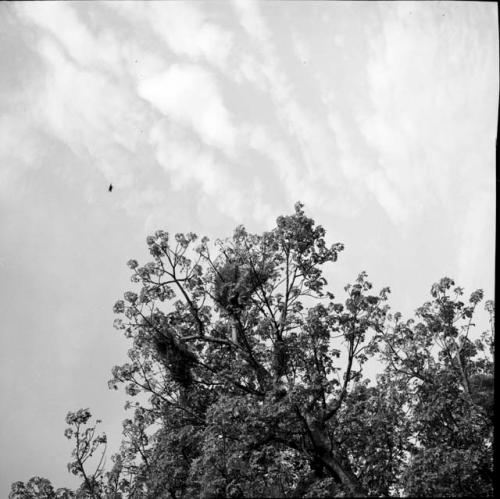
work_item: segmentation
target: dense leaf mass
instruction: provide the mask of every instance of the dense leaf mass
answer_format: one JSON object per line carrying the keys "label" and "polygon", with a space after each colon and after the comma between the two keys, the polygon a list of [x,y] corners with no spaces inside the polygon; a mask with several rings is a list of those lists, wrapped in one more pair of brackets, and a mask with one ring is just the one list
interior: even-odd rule
{"label": "dense leaf mass", "polygon": [[[365,272],[345,288],[346,297],[341,304],[328,289],[322,266],[336,261],[344,245],[326,245],[324,229],[306,216],[299,202],[292,215],[278,217],[275,229],[258,236],[238,227],[231,238],[210,246],[206,237],[199,241],[194,233],[171,235],[160,230],[146,240],[153,260],[141,266],[135,259],[128,262],[136,288],[116,303],[113,310],[121,316],[114,323],[132,343],[127,364],[113,367],[110,387],[116,389],[121,383],[132,399],[126,404],[132,415],[123,422],[123,443],[111,470],[105,473],[101,457],[106,445],[105,435],[98,435],[88,409],[68,414],[66,436],[76,443],[68,469],[83,480],[80,490],[54,489],[48,480],[37,477],[13,484],[10,498],[46,497],[149,498],[412,496],[493,496],[493,301],[485,302],[491,328],[478,337],[472,320],[484,295],[479,289],[467,301],[451,279],[445,277],[431,287],[431,300],[416,310],[415,318],[404,321],[399,313],[392,314],[387,303],[389,288],[374,292]],[[368,360],[379,373],[368,380],[362,372]]]}

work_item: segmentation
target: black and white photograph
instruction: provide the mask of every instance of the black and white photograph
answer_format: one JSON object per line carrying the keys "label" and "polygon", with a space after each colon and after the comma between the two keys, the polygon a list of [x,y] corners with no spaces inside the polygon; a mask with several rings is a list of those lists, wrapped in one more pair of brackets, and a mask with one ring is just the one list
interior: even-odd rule
{"label": "black and white photograph", "polygon": [[0,497],[11,499],[198,499],[381,497],[494,497],[494,361],[496,205],[496,157],[499,99],[499,10],[496,2],[452,1],[205,0],[115,1],[1,1],[0,13]]}

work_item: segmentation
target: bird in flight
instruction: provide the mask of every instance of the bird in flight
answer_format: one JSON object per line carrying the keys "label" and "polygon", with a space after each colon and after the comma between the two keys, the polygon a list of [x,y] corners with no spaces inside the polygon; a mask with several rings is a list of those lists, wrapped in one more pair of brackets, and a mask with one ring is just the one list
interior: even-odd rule
{"label": "bird in flight", "polygon": [[110,192],[112,192],[113,188],[113,186],[114,185],[110,184],[108,190]]}

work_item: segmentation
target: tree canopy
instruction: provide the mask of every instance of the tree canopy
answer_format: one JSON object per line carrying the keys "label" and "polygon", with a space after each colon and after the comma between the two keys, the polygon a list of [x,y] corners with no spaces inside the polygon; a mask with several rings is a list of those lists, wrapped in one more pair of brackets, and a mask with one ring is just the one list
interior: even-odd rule
{"label": "tree canopy", "polygon": [[[106,443],[105,435],[98,435],[89,410],[68,413],[66,436],[76,443],[68,470],[83,479],[79,490],[55,489],[45,478],[13,483],[10,498],[46,497],[139,498],[438,496],[493,496],[493,368],[494,302],[486,301],[491,327],[479,337],[475,332],[474,317],[484,296],[480,289],[465,300],[463,290],[447,277],[432,286],[430,300],[416,310],[415,317],[407,320],[388,308],[389,287],[375,292],[364,271],[345,290],[344,300],[335,299],[323,274],[324,266],[337,261],[344,245],[325,243],[325,230],[306,215],[300,202],[291,215],[278,217],[275,228],[258,236],[238,226],[231,237],[211,245],[206,237],[200,240],[192,233],[171,235],[161,230],[146,239],[152,260],[141,266],[135,259],[128,262],[135,288],[115,304],[116,326],[131,342],[128,362],[113,368],[110,388],[124,387],[131,400],[126,404],[131,416],[123,422],[123,442],[110,471],[105,472],[100,457]],[[368,379],[363,369],[371,358],[379,372]]]}

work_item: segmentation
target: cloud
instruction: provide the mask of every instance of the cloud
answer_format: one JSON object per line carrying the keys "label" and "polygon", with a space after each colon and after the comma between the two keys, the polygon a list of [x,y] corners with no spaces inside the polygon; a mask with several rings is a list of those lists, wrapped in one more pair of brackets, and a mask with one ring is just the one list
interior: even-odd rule
{"label": "cloud", "polygon": [[299,35],[295,29],[292,36],[293,47],[295,54],[299,62],[303,64],[307,64],[311,58],[310,54],[310,50],[304,38]]}
{"label": "cloud", "polygon": [[214,22],[205,12],[203,8],[193,3],[181,2],[145,2],[139,9],[136,4],[129,2],[113,2],[107,5],[126,18],[132,26],[140,25],[144,32],[153,32],[162,43],[161,47],[165,46],[178,57],[189,58],[194,62],[207,62],[222,71],[226,72],[233,45],[233,36],[231,32]]}
{"label": "cloud", "polygon": [[[436,25],[432,12],[416,4],[412,17],[406,13],[414,8],[407,4],[398,4],[402,9],[383,4],[374,11],[366,11],[367,16],[373,14],[370,31],[356,39],[358,58],[342,58],[340,53],[332,61],[332,68],[327,67],[321,76],[322,98],[328,114],[328,124],[335,137],[337,161],[348,184],[348,190],[363,205],[368,192],[373,194],[393,222],[399,226],[424,213],[426,207],[438,207],[451,198],[454,187],[448,180],[452,177],[453,151],[457,149],[452,129],[469,127],[464,121],[451,116],[460,109],[458,88],[451,82],[462,79],[459,74],[448,75],[453,54],[448,40],[451,30]],[[355,42],[346,34],[344,54],[351,54],[349,47]],[[339,23],[331,29],[342,31],[343,20],[340,12]],[[451,122],[441,124],[442,116]],[[336,85],[330,85],[333,78]]]}
{"label": "cloud", "polygon": [[[35,116],[33,127],[41,127],[71,149],[74,155],[98,171],[118,188],[135,187],[125,199],[119,201],[121,207],[134,214],[139,210],[151,212],[164,201],[158,190],[146,190],[152,174],[145,168],[138,168],[137,155],[142,155],[141,164],[150,164],[154,169],[156,160],[168,177],[174,190],[196,188],[205,200],[214,198],[216,207],[221,211],[236,219],[255,212],[257,218],[267,215],[270,208],[263,202],[255,210],[249,210],[250,199],[240,195],[241,189],[256,189],[251,170],[240,158],[237,168],[226,162],[245,150],[240,131],[224,103],[218,81],[208,69],[188,62],[172,64],[172,57],[159,57],[157,47],[151,51],[151,41],[159,36],[175,54],[199,61],[206,61],[222,70],[230,53],[231,35],[208,20],[202,10],[188,5],[150,4],[143,12],[124,4],[99,6],[100,13],[117,22],[116,13],[124,14],[111,31],[105,23],[92,23],[92,30],[84,21],[84,13],[78,5],[50,3],[32,10],[23,7],[16,11],[22,22],[34,30],[34,51],[42,62],[37,88],[28,94],[32,97],[30,108]],[[124,28],[134,17],[139,20],[155,38],[144,36],[124,37]],[[85,185],[81,189],[88,203],[94,201],[93,186]],[[29,158],[36,162],[36,150]],[[191,35],[201,30],[194,40]]]}
{"label": "cloud", "polygon": [[300,199],[307,202],[314,198],[305,184],[306,176],[297,159],[293,156],[285,143],[271,130],[261,125],[247,125],[244,129],[247,146],[269,160],[271,166],[277,175],[277,181],[283,188],[286,193],[289,200],[296,200]]}
{"label": "cloud", "polygon": [[248,33],[261,44],[265,45],[270,43],[271,33],[259,11],[258,4],[252,0],[233,0],[233,5],[238,13],[240,23],[247,33]]}
{"label": "cloud", "polygon": [[226,108],[214,77],[210,72],[198,66],[187,64],[174,64],[164,72],[141,81],[138,86],[138,94],[166,116],[192,128],[207,145],[220,148],[230,155],[235,146],[236,134],[230,114]]}
{"label": "cloud", "polygon": [[[145,126],[146,113],[141,104],[126,87],[120,87],[104,74],[80,68],[70,61],[55,44],[46,38],[39,43],[38,49],[47,65],[46,84],[41,88],[37,110],[48,128],[63,142],[67,144],[80,158],[89,155],[101,164],[115,163],[117,154],[124,152],[134,154],[141,139],[141,131]],[[120,166],[116,164],[112,169],[118,175],[123,183],[128,173],[120,170]]]}
{"label": "cloud", "polygon": [[196,59],[203,58],[219,68],[225,69],[232,45],[232,37],[231,33],[207,19],[203,14],[200,8],[196,8],[193,4],[182,2],[152,2],[145,5],[149,19],[154,30],[176,54],[190,57]]}
{"label": "cloud", "polygon": [[110,36],[109,32],[94,33],[84,24],[80,21],[74,7],[64,2],[41,2],[29,4],[20,3],[16,5],[16,10],[19,16],[24,22],[33,24],[45,34],[48,33],[63,46],[67,56],[71,57],[78,65],[85,67],[97,67],[103,70],[119,71],[121,64],[120,46],[114,37]]}
{"label": "cloud", "polygon": [[408,221],[408,211],[405,203],[406,199],[402,198],[386,173],[382,170],[376,170],[368,175],[365,181],[365,184],[374,195],[379,204],[387,213],[390,217],[392,221],[398,225]]}
{"label": "cloud", "polygon": [[[291,200],[296,201],[295,192],[300,190],[302,200],[309,200],[309,205],[318,206],[330,196],[324,191],[325,183],[334,186],[339,183],[340,179],[333,159],[335,155],[334,144],[331,134],[322,115],[313,111],[313,107],[306,108],[298,98],[296,85],[284,69],[277,54],[272,35],[259,9],[260,3],[242,0],[233,2],[241,24],[252,42],[252,50],[257,55],[243,58],[239,67],[240,74],[256,84],[268,94],[274,106],[275,113],[281,126],[282,139],[279,145],[272,144],[269,140],[262,138],[260,131],[256,132],[252,142],[254,148],[260,148],[261,152],[275,162],[280,172],[281,177],[287,179],[287,191],[292,195]],[[289,173],[284,175],[283,157],[293,158],[288,164]],[[310,101],[314,99],[314,95],[308,94],[302,96]],[[292,38],[290,42],[299,42],[298,37]],[[299,177],[295,171],[302,171]],[[307,50],[302,45],[301,50]]]}
{"label": "cloud", "polygon": [[468,204],[467,209],[460,217],[464,218],[456,225],[457,239],[457,260],[458,268],[457,277],[458,281],[470,289],[477,287],[479,283],[490,290],[494,290],[494,271],[484,262],[493,263],[495,252],[495,197],[494,188],[481,189],[472,203]]}
{"label": "cloud", "polygon": [[131,167],[134,156],[143,141],[149,112],[146,105],[136,96],[133,81],[127,73],[123,57],[130,49],[130,44],[121,44],[111,31],[92,32],[83,22],[78,13],[78,7],[60,2],[49,2],[30,6],[22,4],[16,5],[15,12],[32,33],[32,49],[42,63],[36,78],[36,85],[26,83],[25,95],[29,96],[25,102],[33,116],[31,126],[33,130],[42,129],[70,148],[78,159],[90,163],[109,181],[118,186],[133,185],[136,174]]}
{"label": "cloud", "polygon": [[180,190],[195,181],[200,185],[205,195],[214,195],[227,189],[227,178],[221,162],[217,161],[214,153],[200,142],[194,138],[182,128],[166,121],[161,121],[151,129],[150,140],[155,149],[157,161],[170,175],[171,186],[176,190]]}
{"label": "cloud", "polygon": [[152,128],[149,139],[155,151],[156,160],[167,174],[172,188],[196,199],[196,204],[201,205],[209,204],[223,214],[235,220],[241,221],[249,211],[249,206],[256,201],[252,194],[252,185],[246,185],[246,196],[242,196],[243,189],[242,185],[245,171],[242,166],[238,169],[226,162],[216,150],[210,148],[185,128],[165,119],[159,121]]}
{"label": "cloud", "polygon": [[0,200],[13,199],[19,195],[19,190],[23,188],[21,180],[26,173],[31,172],[39,166],[40,157],[43,152],[45,144],[42,136],[23,118],[13,113],[6,113],[0,117],[0,160],[2,165],[0,169]]}

